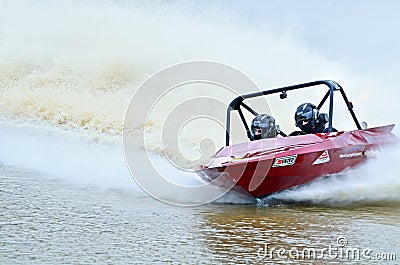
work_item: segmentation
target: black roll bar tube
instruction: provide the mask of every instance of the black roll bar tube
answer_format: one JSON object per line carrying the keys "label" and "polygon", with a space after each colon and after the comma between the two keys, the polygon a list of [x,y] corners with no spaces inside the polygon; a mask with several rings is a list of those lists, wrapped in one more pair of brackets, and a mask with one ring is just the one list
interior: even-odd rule
{"label": "black roll bar tube", "polygon": [[243,102],[246,99],[278,93],[286,92],[292,90],[320,85],[324,85],[328,86],[329,90],[324,97],[318,106],[318,109],[320,109],[329,96],[329,113],[328,132],[332,132],[333,112],[333,91],[340,90],[342,96],[345,102],[358,129],[362,129],[356,117],[352,106],[348,100],[346,95],[342,87],[337,83],[333,81],[329,80],[322,80],[320,81],[316,81],[295,85],[279,88],[252,93],[238,96],[230,103],[227,109],[226,132],[226,146],[228,146],[230,141],[230,135],[231,111],[236,110],[240,110],[239,114],[247,132],[248,130],[248,126],[245,120],[242,112],[239,108],[242,106],[254,115],[258,115],[255,111]]}

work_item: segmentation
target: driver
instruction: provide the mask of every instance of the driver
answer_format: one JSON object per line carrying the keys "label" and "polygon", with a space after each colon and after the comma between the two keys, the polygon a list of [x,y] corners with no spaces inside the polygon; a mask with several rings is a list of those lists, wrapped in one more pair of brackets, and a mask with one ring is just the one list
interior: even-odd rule
{"label": "driver", "polygon": [[[328,115],[324,113],[320,114],[318,108],[314,104],[308,103],[303,103],[298,107],[296,111],[295,116],[296,127],[300,128],[303,133],[308,134],[320,133],[327,132],[327,128],[325,128],[325,125],[328,121]],[[332,128],[332,131],[337,131],[336,129]]]}
{"label": "driver", "polygon": [[256,140],[270,138],[275,138],[277,135],[278,128],[275,124],[275,120],[271,115],[267,114],[258,114],[253,120],[251,124],[251,140]]}

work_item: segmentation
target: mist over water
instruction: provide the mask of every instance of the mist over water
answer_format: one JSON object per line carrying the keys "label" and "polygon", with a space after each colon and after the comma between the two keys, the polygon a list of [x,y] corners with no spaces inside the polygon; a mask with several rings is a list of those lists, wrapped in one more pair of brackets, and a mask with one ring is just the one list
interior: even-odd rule
{"label": "mist over water", "polygon": [[[134,190],[140,190],[131,180],[124,163],[121,144],[124,113],[135,90],[152,74],[169,65],[191,60],[208,60],[221,62],[233,66],[249,76],[263,89],[322,79],[331,79],[340,82],[353,102],[360,120],[367,120],[370,126],[398,123],[399,108],[397,101],[394,80],[383,80],[359,74],[340,60],[328,60],[326,56],[313,50],[289,35],[280,36],[261,28],[236,27],[241,22],[227,11],[221,9],[218,3],[195,4],[177,8],[176,4],[164,4],[163,8],[136,2],[93,2],[4,1],[0,9],[0,77],[0,116],[13,122],[1,122],[2,127],[0,159],[5,163],[28,168],[86,184],[90,183],[110,188],[120,188],[132,186]],[[321,180],[301,189],[277,195],[278,199],[286,200],[325,202],[351,202],[383,200],[399,200],[396,194],[400,186],[395,166],[399,158],[398,148],[360,168],[328,180]],[[163,114],[171,109],[177,101],[198,96],[199,92],[186,89],[177,94],[179,99],[171,97],[159,103],[157,115],[152,115],[147,128],[139,127],[138,131],[159,129],[164,118]],[[293,111],[298,101],[274,105],[273,114],[281,115],[280,125],[292,126]],[[183,145],[191,156],[198,154],[198,144],[204,133],[200,128],[183,137]],[[147,147],[157,154],[165,152],[172,156],[181,150],[172,148],[164,150],[150,140]],[[337,126],[344,129],[352,128],[348,116],[342,119],[343,112],[338,111]],[[181,174],[176,168],[160,165],[174,178]],[[232,95],[222,91],[218,91],[220,97],[230,102]],[[194,177],[189,180],[181,179],[184,183],[195,184],[199,181]],[[211,14],[195,9],[215,10]],[[224,143],[216,140],[217,148]],[[203,93],[211,93],[205,87]],[[375,91],[381,91],[383,95],[378,95]],[[382,113],[381,109],[391,109]],[[23,129],[17,124],[25,124]]]}
{"label": "mist over water", "polygon": [[82,186],[90,186],[102,189],[118,189],[133,192],[138,192],[143,193],[133,182],[124,162],[122,149],[118,145],[105,144],[101,144],[90,139],[85,139],[80,135],[71,131],[65,131],[50,126],[42,125],[41,126],[1,119],[0,122],[0,144],[2,147],[0,151],[0,161],[7,165],[16,166],[24,170],[33,170],[42,173],[49,178],[59,178],[64,179],[69,182],[76,183]]}

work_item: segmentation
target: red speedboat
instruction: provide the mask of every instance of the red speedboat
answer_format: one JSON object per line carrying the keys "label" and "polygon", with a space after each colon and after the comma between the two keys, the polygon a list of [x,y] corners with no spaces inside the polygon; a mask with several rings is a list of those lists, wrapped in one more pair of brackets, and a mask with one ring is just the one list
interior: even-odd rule
{"label": "red speedboat", "polygon": [[[204,179],[225,187],[227,181],[232,182],[232,187],[236,185],[236,190],[244,191],[254,197],[261,198],[277,192],[310,182],[318,178],[339,172],[358,165],[375,155],[380,147],[398,142],[398,138],[391,132],[395,124],[373,128],[362,129],[354,113],[352,103],[348,101],[347,97],[342,87],[334,81],[318,81],[275,89],[239,96],[230,103],[227,113],[226,146],[222,148],[215,154],[207,165],[203,165],[198,172]],[[230,126],[231,112],[237,111],[250,139],[250,130],[242,111],[242,107],[255,116],[259,114],[245,103],[246,99],[280,93],[281,100],[286,98],[289,91],[313,86],[320,87],[323,85],[327,86],[328,90],[318,106],[318,111],[329,98],[329,119],[326,133],[322,133],[292,136],[287,136],[281,131],[282,137],[263,139],[229,146],[230,138]],[[333,132],[332,122],[333,112],[333,97],[336,92],[340,92],[356,125],[357,130]]]}

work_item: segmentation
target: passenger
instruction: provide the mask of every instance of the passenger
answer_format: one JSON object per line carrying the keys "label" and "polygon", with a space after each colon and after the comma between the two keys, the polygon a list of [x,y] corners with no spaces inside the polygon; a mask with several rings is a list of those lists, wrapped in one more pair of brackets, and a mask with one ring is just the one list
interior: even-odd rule
{"label": "passenger", "polygon": [[[325,128],[326,123],[328,123],[328,114],[322,113],[320,115],[318,108],[314,104],[308,103],[303,103],[298,107],[296,111],[295,116],[296,127],[300,128],[304,134],[310,134],[327,132],[327,128]],[[301,134],[301,132],[294,132],[290,135],[296,135]],[[332,128],[332,131],[337,131],[336,129]]]}
{"label": "passenger", "polygon": [[253,120],[251,124],[251,140],[256,140],[270,138],[275,138],[277,135],[278,130],[278,126],[275,125],[275,120],[271,115],[267,114],[261,114],[256,116]]}

